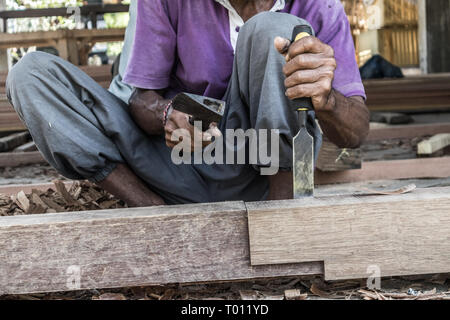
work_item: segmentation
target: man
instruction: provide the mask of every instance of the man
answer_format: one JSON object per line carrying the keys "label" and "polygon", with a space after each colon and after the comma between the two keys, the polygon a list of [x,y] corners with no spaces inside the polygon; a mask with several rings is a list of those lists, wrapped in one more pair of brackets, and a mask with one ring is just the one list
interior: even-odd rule
{"label": "man", "polygon": [[[342,147],[357,147],[368,133],[368,111],[364,102],[365,95],[358,70],[349,25],[342,6],[337,0],[142,0],[138,2],[136,31],[132,53],[123,81],[136,88],[128,104],[102,88],[77,68],[58,58],[40,53],[26,56],[10,73],[7,83],[8,97],[29,129],[37,145],[47,160],[65,176],[75,179],[89,179],[133,206],[232,200],[254,201],[268,199],[292,198],[292,138],[298,130],[292,99],[311,96],[316,111],[308,114],[308,128],[315,138],[315,153],[320,149],[321,134],[315,118],[319,121],[323,133],[332,141]],[[187,115],[170,109],[170,99],[182,91],[225,100],[227,104],[224,117],[218,126],[222,133],[229,129],[275,129],[279,131],[279,173],[269,177],[260,174],[263,163],[238,165],[226,164],[174,164],[171,158],[171,149],[174,145],[173,134],[181,129],[191,134],[183,138],[190,139],[196,135]],[[291,44],[289,40],[294,26],[311,22],[317,37],[308,37]]]}

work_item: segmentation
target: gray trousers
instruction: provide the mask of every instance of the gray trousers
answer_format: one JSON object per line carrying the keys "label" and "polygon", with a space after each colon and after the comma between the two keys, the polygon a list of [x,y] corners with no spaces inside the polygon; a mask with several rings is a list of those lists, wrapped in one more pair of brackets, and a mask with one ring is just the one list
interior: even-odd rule
{"label": "gray trousers", "polygon": [[[127,104],[100,86],[78,68],[55,56],[39,52],[35,52],[26,55],[10,72],[7,81],[7,96],[29,130],[39,149],[47,161],[63,175],[72,179],[89,179],[95,182],[105,179],[119,163],[127,163],[132,170],[169,204],[197,202],[212,202],[230,200],[256,201],[266,199],[268,192],[268,178],[260,174],[258,167],[250,164],[237,165],[215,164],[189,164],[175,165],[170,158],[171,149],[167,147],[163,136],[147,136],[135,123],[129,113]],[[278,129],[280,133],[280,167],[285,170],[292,169],[292,137],[298,132],[298,125],[292,103],[285,97],[284,77],[282,70],[284,59],[274,48],[273,41],[276,36],[290,38],[294,26],[305,22],[295,16],[281,13],[266,12],[253,17],[240,30],[231,80],[224,99],[227,103],[225,115],[219,126],[223,133],[227,129]],[[315,139],[316,156],[321,142],[320,132],[314,119],[314,112],[310,112],[308,122],[309,128]]]}

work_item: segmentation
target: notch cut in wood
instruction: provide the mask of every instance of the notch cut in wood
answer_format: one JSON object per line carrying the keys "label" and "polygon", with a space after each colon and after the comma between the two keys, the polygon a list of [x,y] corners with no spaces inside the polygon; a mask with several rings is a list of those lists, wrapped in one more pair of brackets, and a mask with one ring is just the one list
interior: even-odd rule
{"label": "notch cut in wood", "polygon": [[[0,217],[0,294],[66,291],[77,289],[112,288],[174,283],[211,282],[287,276],[316,275],[323,273],[323,263],[309,263],[251,267],[250,262],[246,208],[244,202],[227,202],[225,203],[184,205],[63,213],[38,214],[6,217]],[[70,281],[76,275],[80,276],[79,286],[73,287]]]}
{"label": "notch cut in wood", "polygon": [[325,280],[368,278],[376,267],[381,277],[438,273],[450,273],[450,188],[442,188],[418,189],[411,194],[382,196],[354,197],[349,196],[306,199],[299,201],[279,201],[255,203],[247,203],[248,212],[251,262],[253,266],[318,261],[324,261]]}

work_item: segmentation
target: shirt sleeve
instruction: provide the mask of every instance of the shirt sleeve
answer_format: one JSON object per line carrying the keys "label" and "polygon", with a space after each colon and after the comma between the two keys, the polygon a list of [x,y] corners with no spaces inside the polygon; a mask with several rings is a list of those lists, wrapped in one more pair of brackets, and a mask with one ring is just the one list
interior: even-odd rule
{"label": "shirt sleeve", "polygon": [[361,96],[366,99],[365,92],[356,59],[355,49],[349,22],[344,9],[340,1],[334,0],[326,0],[316,13],[317,20],[313,24],[319,39],[333,48],[335,52],[335,57],[337,64],[337,68],[335,71],[335,77],[333,83],[333,88],[347,97],[354,96]]}
{"label": "shirt sleeve", "polygon": [[175,21],[170,17],[168,0],[138,0],[136,30],[132,53],[124,77],[124,82],[132,86],[145,89],[163,89],[168,87],[172,68],[175,60],[176,40],[176,34],[174,26]]}

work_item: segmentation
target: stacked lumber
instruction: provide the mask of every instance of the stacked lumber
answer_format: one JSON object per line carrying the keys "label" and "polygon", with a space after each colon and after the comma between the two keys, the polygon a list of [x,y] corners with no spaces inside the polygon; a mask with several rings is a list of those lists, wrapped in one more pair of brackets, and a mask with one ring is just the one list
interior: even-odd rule
{"label": "stacked lumber", "polygon": [[[6,97],[5,92],[6,79],[7,75],[6,73],[0,73],[0,132],[24,130],[26,126],[24,126]],[[84,71],[99,84],[104,88],[108,88],[112,78],[110,65],[104,65],[99,67],[95,66],[83,66],[79,68]]]}
{"label": "stacked lumber", "polygon": [[[436,178],[445,178],[450,177],[450,150],[449,143],[450,123],[435,123],[437,124],[414,125],[403,125],[371,130],[368,137],[360,150],[340,149],[325,140],[323,148],[320,152],[315,173],[315,185],[358,182],[377,180]],[[426,153],[420,149],[427,149]],[[424,155],[428,158],[419,158]]]}
{"label": "stacked lumber", "polygon": [[367,96],[367,105],[371,111],[402,112],[424,112],[446,110],[450,110],[450,74],[435,74],[431,75],[415,76],[399,79],[387,79],[365,80],[364,84]]}

